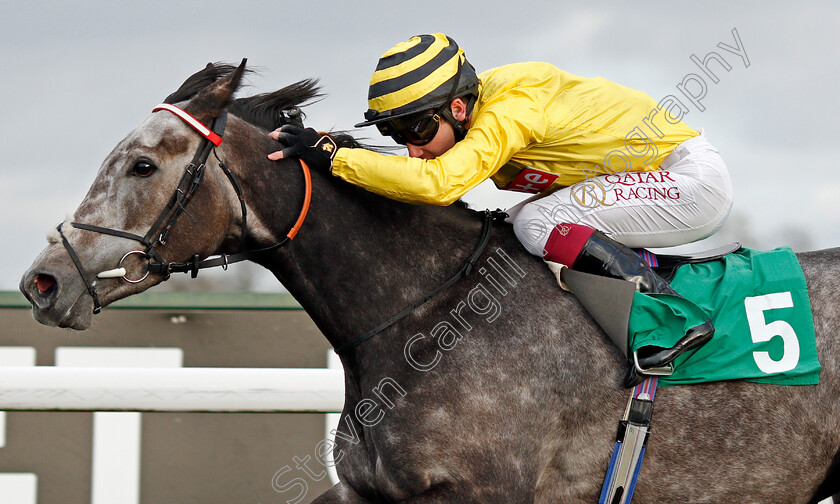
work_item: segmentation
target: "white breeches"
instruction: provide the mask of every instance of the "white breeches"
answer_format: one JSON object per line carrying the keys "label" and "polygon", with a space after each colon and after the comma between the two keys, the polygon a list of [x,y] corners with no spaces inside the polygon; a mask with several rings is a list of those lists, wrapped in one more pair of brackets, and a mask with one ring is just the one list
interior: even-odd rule
{"label": "white breeches", "polygon": [[542,256],[550,232],[558,224],[565,222],[587,225],[630,247],[664,247],[680,245],[708,237],[720,228],[729,214],[732,204],[732,188],[727,168],[716,148],[710,144],[701,130],[701,134],[680,144],[660,164],[659,171],[618,173],[591,178],[525,204],[512,219],[516,235],[530,253]]}

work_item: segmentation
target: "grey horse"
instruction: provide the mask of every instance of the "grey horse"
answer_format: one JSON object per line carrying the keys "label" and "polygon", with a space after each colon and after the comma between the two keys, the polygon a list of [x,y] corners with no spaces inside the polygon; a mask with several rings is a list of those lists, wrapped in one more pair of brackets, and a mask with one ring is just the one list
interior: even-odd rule
{"label": "grey horse", "polygon": [[[460,204],[444,207],[411,206],[379,197],[323,173],[312,173],[311,209],[296,238],[276,248],[304,205],[304,176],[297,161],[269,162],[265,155],[277,147],[266,133],[289,119],[283,111],[315,99],[318,88],[309,80],[272,93],[233,100],[244,67],[216,64],[195,74],[168,98],[207,125],[225,110],[230,111],[223,142],[208,160],[202,184],[158,251],[166,260],[186,262],[218,254],[268,248],[251,259],[269,269],[297,299],[333,346],[339,348],[380,326],[378,334],[340,353],[345,372],[346,400],[332,452],[341,481],[312,503],[596,503],[628,394],[621,386],[627,363],[574,298],[560,290],[545,265],[522,249],[510,228]],[[660,389],[653,428],[634,503],[815,503],[840,491],[840,337],[840,308],[834,300],[840,283],[840,249],[799,254],[811,296],[822,373],[819,386],[782,387],[737,381]],[[72,220],[141,236],[154,226],[203,138],[171,112],[156,112],[144,120],[107,157]],[[84,279],[62,240],[62,233],[85,272],[113,271],[122,257],[139,247],[133,239],[78,228],[65,221],[21,280],[20,288],[31,303],[35,320],[47,325],[84,329],[92,324],[93,294],[102,306],[152,287],[167,277],[160,270],[133,284],[116,278]],[[134,253],[122,263],[131,279],[141,278],[149,264],[145,254]],[[439,289],[478,249],[484,227],[487,241],[470,273]],[[289,503],[304,499],[293,482],[278,475],[275,488]],[[248,218],[245,222],[239,197],[221,168],[222,160],[241,185]],[[402,309],[438,289],[427,301],[391,325],[382,324]],[[358,146],[352,139],[339,136],[342,146]]]}

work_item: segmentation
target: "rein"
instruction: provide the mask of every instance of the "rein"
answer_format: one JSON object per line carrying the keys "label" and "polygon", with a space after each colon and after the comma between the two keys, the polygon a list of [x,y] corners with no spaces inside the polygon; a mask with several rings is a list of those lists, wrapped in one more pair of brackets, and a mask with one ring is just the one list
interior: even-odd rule
{"label": "rein", "polygon": [[490,211],[485,209],[480,241],[462,268],[446,281],[419,299],[405,307],[398,313],[374,328],[362,335],[334,349],[335,353],[340,355],[370,339],[383,331],[403,318],[438,294],[452,285],[463,276],[468,275],[489,241],[492,221],[503,221],[508,215],[500,210]]}
{"label": "rein", "polygon": [[[101,307],[95,288],[96,278],[120,278],[130,283],[140,283],[152,273],[165,275],[164,281],[174,272],[190,272],[192,277],[196,277],[200,269],[219,266],[226,270],[229,264],[246,260],[266,252],[279,248],[295,237],[306,217],[311,199],[311,178],[307,164],[300,159],[305,181],[305,197],[301,211],[294,225],[282,240],[268,247],[231,254],[222,254],[217,258],[200,260],[197,253],[189,262],[165,262],[156,246],[166,244],[172,229],[181,214],[186,213],[192,218],[186,208],[203,180],[207,160],[211,151],[233,187],[240,202],[242,218],[242,231],[240,237],[240,248],[244,248],[247,232],[247,210],[241,186],[235,176],[216,154],[215,147],[221,144],[227,117],[227,109],[222,112],[209,129],[185,111],[171,104],[160,104],[152,111],[166,110],[176,115],[204,137],[192,160],[188,165],[172,197],[144,237],[124,231],[71,221],[74,228],[115,236],[140,242],[146,246],[145,250],[134,250],[127,253],[119,260],[117,268],[100,272],[93,278],[83,266],[77,254],[62,231],[62,223],[57,228],[64,246],[77,269],[94,303],[93,314],[100,313]],[[138,279],[127,279],[123,262],[135,253],[149,260],[146,273]]]}

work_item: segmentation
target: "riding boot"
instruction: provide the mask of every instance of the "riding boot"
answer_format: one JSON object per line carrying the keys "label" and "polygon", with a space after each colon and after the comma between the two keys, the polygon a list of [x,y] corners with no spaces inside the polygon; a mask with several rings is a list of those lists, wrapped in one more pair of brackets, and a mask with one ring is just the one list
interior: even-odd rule
{"label": "riding boot", "polygon": [[[564,223],[554,228],[545,248],[545,259],[551,261],[569,265],[573,270],[626,280],[635,284],[638,292],[680,296],[666,281],[653,271],[646,261],[629,248],[598,231],[582,225]],[[684,337],[671,348],[651,349],[643,348],[638,355],[638,365],[643,370],[667,366],[683,352],[700,347],[711,339],[714,333],[714,329],[711,319],[707,319],[704,323],[689,329]]]}

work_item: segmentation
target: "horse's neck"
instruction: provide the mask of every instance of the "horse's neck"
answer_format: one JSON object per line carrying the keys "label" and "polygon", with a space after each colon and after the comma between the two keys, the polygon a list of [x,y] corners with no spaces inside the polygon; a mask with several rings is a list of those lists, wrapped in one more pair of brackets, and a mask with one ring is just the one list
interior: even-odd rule
{"label": "horse's neck", "polygon": [[[374,327],[435,288],[458,270],[468,258],[479,239],[481,220],[473,213],[461,208],[438,208],[403,204],[382,198],[320,173],[313,173],[312,199],[306,220],[294,240],[258,262],[273,272],[304,308],[334,346],[347,342]],[[275,239],[284,236],[303,204],[303,178],[297,162],[258,161],[248,154],[248,173],[241,173],[252,216],[249,220],[269,228]],[[258,237],[258,245],[268,245],[263,237]]]}
{"label": "horse's neck", "polygon": [[279,251],[273,264],[267,265],[299,301],[334,345],[339,345],[368,331],[435,288],[459,269],[469,256],[478,239],[480,224],[479,220],[447,219],[443,210],[401,205],[352,190],[341,191],[344,182],[328,181],[316,175],[311,209],[306,222],[288,249]]}

